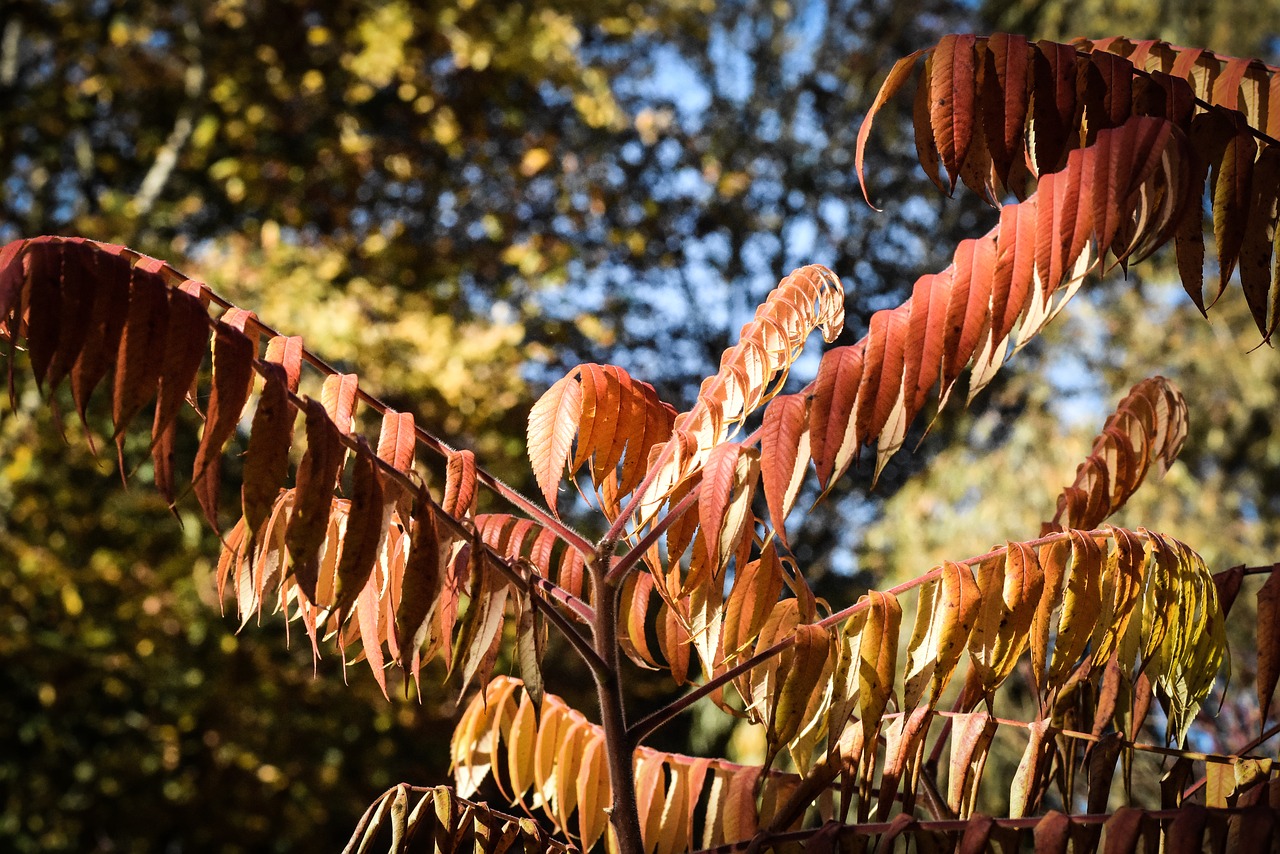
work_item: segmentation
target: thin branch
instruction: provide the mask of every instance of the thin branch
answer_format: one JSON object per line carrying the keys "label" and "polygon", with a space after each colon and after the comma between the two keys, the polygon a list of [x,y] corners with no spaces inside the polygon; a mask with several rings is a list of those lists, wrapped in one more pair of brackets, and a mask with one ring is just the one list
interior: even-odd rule
{"label": "thin branch", "polygon": [[697,500],[700,492],[701,484],[697,484],[664,517],[654,524],[642,539],[614,562],[606,578],[606,583],[612,585],[620,583],[630,569],[639,563],[643,556],[671,526],[690,509]]}
{"label": "thin branch", "polygon": [[[525,587],[531,595],[542,593],[554,600],[564,604],[581,622],[590,623],[594,618],[594,611],[589,605],[543,576],[538,575],[536,585],[526,584],[524,576],[506,557],[482,541],[477,541],[484,549],[494,564],[507,579]],[[372,460],[385,474],[403,487],[411,494],[423,496],[431,504],[435,519],[444,521],[454,534],[464,539],[471,540],[474,532],[472,528],[444,511],[429,493],[425,490],[408,475],[375,455]],[[353,434],[339,433],[338,437],[341,443],[356,454],[367,454],[367,445]],[[292,391],[286,390],[289,401],[298,411],[305,411],[306,404],[303,397]],[[256,366],[261,366],[261,360],[255,360]]]}
{"label": "thin branch", "polygon": [[[587,558],[594,554],[594,546],[588,539],[529,498],[505,483],[482,467],[476,466],[477,480],[514,506],[527,513],[543,526],[550,529],[567,544]],[[446,458],[457,449],[415,423],[415,433],[418,441],[440,456]],[[304,346],[302,352],[302,360],[326,375],[335,375],[341,372]],[[388,405],[362,388],[357,388],[357,399],[382,415],[391,409]],[[211,289],[206,283],[200,282],[202,293],[208,296],[211,302],[223,309],[236,308],[235,304]],[[273,338],[282,334],[254,315],[245,325],[255,327],[259,335]],[[175,281],[184,281],[188,278],[165,262],[163,271]],[[88,241],[104,248],[108,245],[97,241]],[[128,250],[133,254],[140,255],[133,250]]]}
{"label": "thin branch", "polygon": [[588,639],[550,602],[546,601],[542,596],[537,595],[534,589],[534,579],[547,581],[534,573],[523,579],[524,587],[529,593],[534,609],[544,614],[556,627],[589,667],[597,679],[608,673],[608,664],[599,654]]}
{"label": "thin branch", "polygon": [[[796,638],[793,633],[735,666],[715,676],[703,684],[637,722],[632,728],[632,737],[637,744],[655,730],[676,717],[699,700],[707,696],[745,672],[779,654],[794,645]],[[858,602],[830,615],[816,624],[825,628],[837,624],[869,607],[869,600],[863,599]],[[941,577],[941,567],[893,587],[884,592],[896,596]],[[1027,546],[1036,547],[1070,537],[1070,532],[1059,532],[1025,542]],[[958,563],[973,565],[1004,553],[1004,546]],[[1109,527],[1086,532],[1091,537],[1110,535]]]}
{"label": "thin branch", "polygon": [[[748,849],[754,844],[775,845],[808,840],[824,830],[831,833],[832,823],[816,827],[773,834],[759,834],[755,837],[697,851],[695,854],[727,854]],[[959,833],[965,831],[972,825],[972,819],[914,821],[902,830],[903,833],[924,832]],[[840,825],[833,828],[839,836],[858,835],[870,836],[883,834],[894,828],[894,822],[868,823]],[[1041,815],[1016,818],[991,818],[995,826],[1020,830],[1033,830],[1046,816]],[[1102,825],[1114,817],[1113,812],[1066,815],[1072,825]],[[1157,810],[1142,810],[1143,816],[1159,822],[1175,819],[1182,813],[1179,808]],[[1208,809],[1211,814],[1227,816],[1247,814],[1251,807],[1213,807]]]}
{"label": "thin branch", "polygon": [[[1253,750],[1280,732],[1280,724],[1276,724],[1256,738],[1244,746],[1239,752],[1241,756]],[[1183,799],[1190,797],[1206,784],[1207,777],[1202,777],[1186,789],[1183,793]]]}

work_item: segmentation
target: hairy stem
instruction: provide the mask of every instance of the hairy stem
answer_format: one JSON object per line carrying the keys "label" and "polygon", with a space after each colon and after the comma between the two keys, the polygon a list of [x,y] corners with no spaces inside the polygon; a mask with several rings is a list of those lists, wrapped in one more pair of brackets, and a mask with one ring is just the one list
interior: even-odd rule
{"label": "hairy stem", "polygon": [[621,854],[644,854],[633,771],[633,757],[635,742],[629,737],[624,714],[617,635],[617,612],[619,587],[606,582],[608,557],[601,552],[591,561],[590,572],[595,601],[594,639],[596,652],[605,664],[603,671],[595,675],[613,795],[610,817]]}

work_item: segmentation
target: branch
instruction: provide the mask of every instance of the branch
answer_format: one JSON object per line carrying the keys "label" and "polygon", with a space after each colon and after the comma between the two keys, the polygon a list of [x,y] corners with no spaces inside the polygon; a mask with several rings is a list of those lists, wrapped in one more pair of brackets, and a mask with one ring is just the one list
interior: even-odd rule
{"label": "branch", "polygon": [[[527,513],[543,526],[552,530],[561,540],[589,559],[594,553],[594,547],[586,538],[554,516],[531,499],[508,485],[482,467],[477,464],[476,471],[477,480],[519,509]],[[415,432],[417,440],[440,456],[446,458],[457,449],[429,432],[420,425],[415,423]],[[327,375],[338,374],[338,370],[304,347],[302,355],[304,361]],[[390,407],[378,398],[361,388],[357,387],[357,398],[379,414],[385,414]],[[264,323],[255,316],[248,321],[259,330],[260,334],[270,337],[279,336],[279,332]],[[214,292],[205,285],[204,289],[213,302],[224,308],[234,308],[232,303]]]}
{"label": "branch", "polygon": [[[792,634],[735,666],[717,675],[680,698],[650,714],[632,727],[632,738],[637,744],[654,731],[677,716],[696,702],[712,693],[745,672],[779,654],[794,645],[796,635]],[[816,624],[825,628],[830,627],[869,607],[869,600],[864,599],[821,620]],[[938,568],[884,591],[895,596],[939,578],[942,570]],[[1036,547],[1070,537],[1070,532],[1059,532],[1025,542],[1027,546]],[[958,562],[967,565],[973,565],[1003,553],[1006,547],[1001,547],[981,555]],[[1090,537],[1109,534],[1110,529],[1103,528],[1087,532]]]}
{"label": "branch", "polygon": [[[973,824],[973,819],[911,821],[905,828],[892,822],[882,822],[842,825],[830,822],[822,826],[774,834],[762,833],[751,839],[745,839],[698,851],[694,854],[727,854],[748,849],[754,845],[776,846],[784,843],[805,841],[822,832],[834,833],[840,837],[851,835],[877,836],[898,828],[902,833],[921,832],[962,833]],[[1020,830],[1032,830],[1046,817],[1042,815],[1017,818],[991,818],[995,826]],[[1088,814],[1073,814],[1066,816],[1071,825],[1103,825],[1114,817],[1115,813],[1092,813]],[[1141,810],[1143,815],[1159,823],[1177,818],[1183,811],[1179,808],[1157,810]],[[1207,809],[1211,814],[1226,816],[1247,814],[1252,807],[1216,807]]]}
{"label": "branch", "polygon": [[617,560],[610,569],[605,580],[608,585],[615,585],[620,583],[630,569],[641,560],[643,556],[672,525],[691,508],[699,496],[701,483],[693,487],[687,495],[660,520],[651,527],[644,537]]}
{"label": "branch", "polygon": [[[1280,724],[1275,725],[1247,744],[1239,751],[1240,755],[1244,755],[1253,750],[1280,732]],[[1182,797],[1185,799],[1193,795],[1206,784],[1207,777],[1202,777],[1184,791]]]}

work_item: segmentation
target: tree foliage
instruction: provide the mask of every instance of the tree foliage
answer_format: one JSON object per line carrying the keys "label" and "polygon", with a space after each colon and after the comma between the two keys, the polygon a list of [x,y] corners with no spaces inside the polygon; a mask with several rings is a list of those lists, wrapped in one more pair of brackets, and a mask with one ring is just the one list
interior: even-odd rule
{"label": "tree foliage", "polygon": [[[1150,41],[1045,42],[952,35],[894,65],[858,137],[857,174],[873,116],[923,62],[914,107],[917,149],[926,172],[947,193],[961,183],[1000,207],[998,224],[981,238],[960,241],[948,268],[920,278],[902,305],[873,313],[861,341],[825,351],[812,383],[784,395],[789,372],[814,332],[833,342],[844,326],[844,285],[824,266],[800,267],[769,293],[683,413],[617,366],[576,366],[531,408],[527,454],[546,509],[423,426],[360,389],[359,380],[167,264],[116,244],[50,236],[12,242],[0,252],[0,315],[9,344],[23,343],[33,380],[51,396],[64,381],[78,418],[89,420],[93,393],[103,385],[123,473],[130,467],[126,428],[139,417],[153,423],[147,449],[161,496],[174,501],[178,411],[193,402],[206,422],[191,459],[189,483],[210,526],[225,538],[214,581],[246,622],[270,608],[301,624],[316,656],[326,642],[365,661],[385,694],[389,667],[399,665],[407,693],[433,658],[480,690],[457,723],[452,746],[456,791],[396,786],[373,804],[352,843],[365,848],[385,826],[397,850],[417,833],[446,848],[472,839],[484,850],[565,842],[639,852],[881,842],[906,834],[971,850],[1032,827],[1037,850],[1096,846],[1104,826],[1108,850],[1130,850],[1163,831],[1193,841],[1223,825],[1235,845],[1269,844],[1273,828],[1270,760],[1249,755],[1264,738],[1222,755],[1187,750],[1188,734],[1227,661],[1226,619],[1247,574],[1273,573],[1258,593],[1257,698],[1264,726],[1277,681],[1273,567],[1212,572],[1191,546],[1168,534],[1107,524],[1147,477],[1174,460],[1198,408],[1161,376],[1138,382],[1109,418],[1037,539],[1018,539],[835,608],[815,595],[784,526],[810,471],[824,494],[873,446],[877,477],[935,393],[940,413],[966,373],[969,400],[1064,307],[1092,272],[1134,263],[1171,242],[1186,292],[1203,313],[1227,290],[1237,265],[1245,304],[1265,343],[1280,321],[1273,253],[1279,183],[1273,165],[1272,67]],[[767,754],[758,766],[652,750],[642,740],[702,698],[763,728]],[[541,658],[551,628],[583,659],[598,689],[599,725],[545,688]],[[667,669],[690,693],[640,719],[628,721],[621,654],[643,668]],[[984,767],[999,731],[1026,732],[1002,819],[977,813]],[[223,447],[248,417],[240,521],[225,526],[220,490]],[[488,774],[512,802],[543,811],[562,842],[545,842],[537,825],[468,800]],[[1132,765],[1148,754],[1174,758],[1156,805],[1129,795]],[[565,476],[601,519],[590,538],[559,516],[556,498]],[[1203,298],[1205,190],[1217,259],[1217,289]],[[1032,721],[999,717],[996,702],[1019,689],[1033,697]],[[445,476],[433,491],[414,466],[419,447],[434,455]],[[507,634],[513,634],[520,680],[493,674]],[[1164,746],[1143,739],[1154,700],[1165,720]],[[1202,805],[1187,785],[1197,762],[1204,766]],[[360,409],[381,419],[377,440],[361,430]],[[480,513],[482,491],[504,507]],[[1111,786],[1123,758],[1124,796]],[[964,664],[959,692],[945,690]]]}

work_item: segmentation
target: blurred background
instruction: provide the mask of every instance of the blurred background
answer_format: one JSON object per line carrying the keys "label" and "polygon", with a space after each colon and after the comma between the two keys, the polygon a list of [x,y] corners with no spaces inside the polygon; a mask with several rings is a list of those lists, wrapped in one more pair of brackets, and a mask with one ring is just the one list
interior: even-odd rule
{"label": "blurred background", "polygon": [[[884,73],[895,59],[950,32],[1004,30],[1051,38],[1114,35],[1153,37],[1276,61],[1280,16],[1277,2],[974,2],[499,0],[326,2],[9,0],[0,6],[0,241],[53,232],[121,243],[169,261],[361,377],[361,385],[477,455],[504,479],[530,486],[522,445],[527,407],[547,385],[581,360],[620,364],[682,410],[777,279],[804,262],[826,263],[843,278],[849,295],[846,344],[862,336],[871,312],[900,303],[919,274],[944,268],[958,239],[982,233],[996,217],[972,197],[941,198],[916,165],[907,109],[883,112],[868,152],[869,186],[882,215],[862,202],[851,164],[858,125]],[[366,671],[328,655],[314,670],[305,642],[287,647],[279,617],[241,630],[221,615],[209,580],[219,547],[187,497],[173,515],[149,486],[147,466],[123,489],[109,453],[93,456],[73,420],[60,425],[18,372],[15,410],[0,415],[0,840],[11,851],[276,851],[336,848],[372,798],[394,782],[443,783],[457,685],[424,692],[423,701],[384,700]],[[1034,538],[1111,407],[1138,379],[1161,372],[1181,385],[1192,407],[1191,441],[1162,486],[1148,486],[1116,522],[1168,532],[1194,545],[1214,569],[1280,558],[1280,439],[1273,435],[1280,371],[1233,291],[1202,321],[1160,256],[1128,275],[1092,287],[976,401],[970,412],[947,412],[917,452],[898,455],[873,492],[863,471],[796,523],[797,557],[819,592],[836,604],[1005,540]],[[1252,657],[1237,657],[1231,698],[1205,738],[1237,748],[1259,725],[1250,690]],[[751,745],[714,709],[662,734],[659,747],[751,753]],[[578,700],[583,673],[550,671],[548,689]],[[669,688],[637,676],[637,707],[660,701]],[[793,372],[797,389],[816,370],[817,348]]]}

